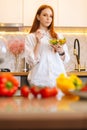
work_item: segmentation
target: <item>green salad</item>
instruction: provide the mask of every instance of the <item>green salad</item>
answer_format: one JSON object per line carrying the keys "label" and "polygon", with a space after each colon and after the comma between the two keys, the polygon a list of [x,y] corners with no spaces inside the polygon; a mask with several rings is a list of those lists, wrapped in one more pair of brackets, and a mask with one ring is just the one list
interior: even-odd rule
{"label": "green salad", "polygon": [[55,45],[58,44],[62,45],[66,43],[66,38],[62,38],[64,39],[50,39],[49,43],[50,41],[50,45],[51,44]]}

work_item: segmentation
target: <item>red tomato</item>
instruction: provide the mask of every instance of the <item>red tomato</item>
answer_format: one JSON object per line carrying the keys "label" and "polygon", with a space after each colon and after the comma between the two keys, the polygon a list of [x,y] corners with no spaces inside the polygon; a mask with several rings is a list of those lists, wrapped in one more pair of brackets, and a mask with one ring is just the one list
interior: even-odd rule
{"label": "red tomato", "polygon": [[53,87],[55,88],[51,88],[51,96],[56,96],[58,94],[58,90],[57,87]]}
{"label": "red tomato", "polygon": [[87,83],[86,86],[85,84],[81,90],[82,91],[87,91]]}
{"label": "red tomato", "polygon": [[46,87],[42,89],[41,90],[40,92],[42,96],[44,98],[55,96],[57,95],[58,91],[56,87],[52,88],[48,87]]}
{"label": "red tomato", "polygon": [[21,87],[21,95],[25,97],[29,97],[28,96],[30,92],[29,86],[25,85]]}
{"label": "red tomato", "polygon": [[32,86],[30,89],[32,94],[33,94],[36,98],[39,93],[40,95],[40,88],[36,86]]}

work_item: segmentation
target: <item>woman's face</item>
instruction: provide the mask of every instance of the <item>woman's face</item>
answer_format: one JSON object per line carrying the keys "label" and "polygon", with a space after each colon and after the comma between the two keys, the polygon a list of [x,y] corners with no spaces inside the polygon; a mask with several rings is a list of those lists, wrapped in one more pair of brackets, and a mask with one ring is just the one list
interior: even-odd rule
{"label": "woman's face", "polygon": [[40,22],[40,27],[47,28],[49,27],[52,22],[53,16],[51,9],[47,8],[43,10],[42,10],[41,14],[37,16],[37,17]]}

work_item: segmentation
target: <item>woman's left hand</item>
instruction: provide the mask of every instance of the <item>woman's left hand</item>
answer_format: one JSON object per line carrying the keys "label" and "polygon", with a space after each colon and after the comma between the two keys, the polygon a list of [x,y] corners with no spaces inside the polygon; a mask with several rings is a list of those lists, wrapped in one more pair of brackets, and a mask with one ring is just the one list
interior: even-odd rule
{"label": "woman's left hand", "polygon": [[53,46],[54,52],[62,53],[63,52],[63,48],[62,45],[58,44],[54,45],[51,45],[52,48]]}

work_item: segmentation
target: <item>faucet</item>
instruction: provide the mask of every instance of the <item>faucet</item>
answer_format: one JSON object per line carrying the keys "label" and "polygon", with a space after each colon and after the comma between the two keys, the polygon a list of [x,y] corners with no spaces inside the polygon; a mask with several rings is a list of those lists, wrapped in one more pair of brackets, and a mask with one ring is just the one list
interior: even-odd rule
{"label": "faucet", "polygon": [[[78,71],[80,71],[80,44],[78,39],[75,39],[74,42],[74,54],[76,57],[78,65]],[[78,47],[78,51],[77,53],[76,47],[76,43]],[[75,68],[76,70],[76,67]]]}
{"label": "faucet", "polygon": [[[74,41],[74,54],[76,57],[78,65],[78,67],[77,69],[75,65],[75,70],[78,70],[80,73],[80,71],[84,71],[85,69],[86,68],[81,68],[80,63],[80,44],[78,39],[76,38]],[[76,44],[78,46],[76,50]],[[77,51],[77,49],[78,49],[78,50]]]}
{"label": "faucet", "polygon": [[[80,64],[80,44],[78,39],[75,39],[74,42],[74,55],[76,55],[77,63]],[[76,50],[76,43],[78,46],[78,53]]]}

